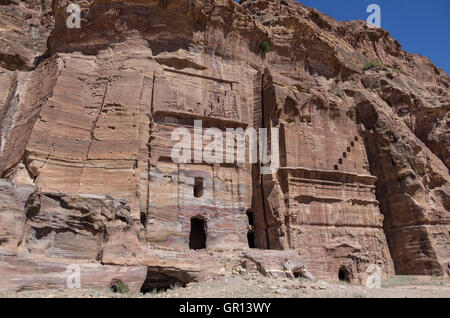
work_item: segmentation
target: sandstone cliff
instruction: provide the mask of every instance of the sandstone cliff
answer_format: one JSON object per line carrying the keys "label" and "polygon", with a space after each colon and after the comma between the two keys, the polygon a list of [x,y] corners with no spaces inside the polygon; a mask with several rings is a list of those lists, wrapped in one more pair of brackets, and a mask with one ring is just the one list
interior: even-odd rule
{"label": "sandstone cliff", "polygon": [[[65,285],[63,273],[68,264],[80,264],[83,284],[94,287],[105,287],[113,279],[122,279],[135,289],[166,285],[174,281],[188,282],[228,271],[231,258],[242,253],[241,264],[253,262],[265,273],[265,259],[273,273],[293,273],[289,261],[309,270],[315,277],[333,280],[341,278],[364,284],[370,264],[380,266],[383,276],[395,274],[450,275],[450,130],[449,76],[424,57],[402,51],[401,45],[382,29],[370,29],[363,21],[339,22],[315,10],[289,0],[242,0],[240,5],[231,0],[94,0],[72,1],[82,8],[81,29],[67,29],[67,0],[0,1],[0,232],[0,288],[13,290]],[[259,164],[175,164],[171,159],[171,131],[182,126],[193,132],[194,120],[202,120],[204,128],[279,128],[281,167],[271,175],[260,175]],[[203,227],[207,250],[191,250],[195,226]],[[261,250],[245,252],[249,245]]]}

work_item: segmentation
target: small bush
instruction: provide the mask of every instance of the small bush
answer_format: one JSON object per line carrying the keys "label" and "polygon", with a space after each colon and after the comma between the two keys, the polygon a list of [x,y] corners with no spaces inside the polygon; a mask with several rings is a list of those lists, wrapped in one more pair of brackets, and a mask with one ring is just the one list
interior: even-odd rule
{"label": "small bush", "polygon": [[263,41],[260,46],[261,51],[265,53],[269,51],[270,50],[270,46],[268,42],[267,41]]}
{"label": "small bush", "polygon": [[377,67],[384,67],[384,65],[381,61],[377,60],[373,60],[365,63],[362,69],[364,71]]}
{"label": "small bush", "polygon": [[125,294],[129,293],[129,287],[124,283],[121,280],[115,279],[111,282],[110,289],[111,291],[115,293]]}
{"label": "small bush", "polygon": [[170,284],[170,289],[176,289],[185,287],[183,283],[178,281],[176,281],[171,283]]}

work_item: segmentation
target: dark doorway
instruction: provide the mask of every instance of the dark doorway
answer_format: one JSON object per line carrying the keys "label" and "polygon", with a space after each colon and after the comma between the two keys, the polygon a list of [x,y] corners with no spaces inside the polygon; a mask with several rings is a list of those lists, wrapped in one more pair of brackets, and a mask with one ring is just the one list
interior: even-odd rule
{"label": "dark doorway", "polygon": [[350,282],[351,274],[351,273],[346,266],[341,266],[339,270],[338,275],[339,281],[348,282]]}
{"label": "dark doorway", "polygon": [[248,218],[248,231],[247,236],[249,248],[255,248],[254,231],[254,220],[252,210],[251,212],[250,210],[246,212],[246,214]]}
{"label": "dark doorway", "polygon": [[190,249],[199,250],[197,249],[202,249],[206,248],[206,235],[205,226],[206,228],[205,220],[198,218],[192,218],[191,221],[191,228],[189,240],[189,245]]}
{"label": "dark doorway", "polygon": [[247,236],[249,248],[255,248],[254,239],[254,233],[250,232],[248,232]]}
{"label": "dark doorway", "polygon": [[246,212],[246,214],[248,218],[248,222],[250,226],[254,226],[254,223],[253,212],[249,210],[249,211]]}
{"label": "dark doorway", "polygon": [[194,183],[194,196],[198,198],[199,197],[203,196],[203,178],[197,177],[196,177]]}

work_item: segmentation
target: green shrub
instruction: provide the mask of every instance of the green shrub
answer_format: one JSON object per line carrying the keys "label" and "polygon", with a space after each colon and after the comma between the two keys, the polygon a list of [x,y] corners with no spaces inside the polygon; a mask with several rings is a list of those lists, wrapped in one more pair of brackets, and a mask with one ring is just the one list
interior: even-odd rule
{"label": "green shrub", "polygon": [[364,71],[377,67],[384,67],[384,65],[381,61],[377,60],[373,60],[365,63],[362,69]]}
{"label": "green shrub", "polygon": [[110,289],[111,291],[115,293],[125,294],[129,293],[129,287],[119,279],[115,279],[111,282]]}
{"label": "green shrub", "polygon": [[263,41],[260,46],[261,51],[265,53],[269,51],[270,50],[270,46],[268,42],[267,41]]}

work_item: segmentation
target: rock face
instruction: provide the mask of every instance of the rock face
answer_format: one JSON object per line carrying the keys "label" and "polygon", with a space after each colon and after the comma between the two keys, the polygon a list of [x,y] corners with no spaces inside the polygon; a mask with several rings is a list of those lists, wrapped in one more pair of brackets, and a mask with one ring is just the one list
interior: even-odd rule
{"label": "rock face", "polygon": [[10,70],[28,71],[33,70],[46,54],[47,50],[47,38],[52,30],[53,20],[50,0],[1,0],[0,5],[0,67]]}
{"label": "rock face", "polygon": [[[175,282],[183,284],[225,272],[227,252],[255,247],[263,251],[242,255],[242,260],[296,274],[295,268],[319,279],[364,281],[371,266],[378,265],[383,277],[394,274],[450,275],[450,189],[449,76],[421,56],[407,53],[385,30],[368,28],[362,21],[340,22],[293,1],[261,0],[215,0],[73,1],[81,6],[81,29],[67,29],[67,1],[39,2],[1,1],[0,48],[0,225],[0,265],[7,273],[14,267],[23,268],[24,279],[0,280],[0,288],[14,289],[61,286],[61,264],[81,264],[81,273],[99,281],[96,288],[118,278],[137,288],[165,287]],[[280,168],[262,176],[260,163],[211,163],[204,159],[178,164],[171,159],[174,129],[184,129],[199,138],[214,127],[220,129],[218,138],[226,139],[225,129],[274,128],[279,132]],[[31,283],[35,268],[48,268],[49,278]],[[368,61],[380,60],[376,67],[364,67]],[[202,130],[196,130],[195,121],[202,121]],[[276,146],[269,137],[271,154]],[[268,250],[287,250],[280,255]],[[225,155],[234,151],[234,147],[225,149]],[[208,146],[208,138],[199,141]],[[192,159],[196,156],[192,141]]]}

